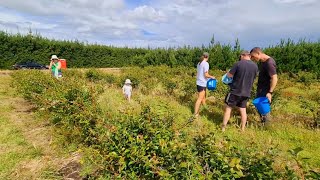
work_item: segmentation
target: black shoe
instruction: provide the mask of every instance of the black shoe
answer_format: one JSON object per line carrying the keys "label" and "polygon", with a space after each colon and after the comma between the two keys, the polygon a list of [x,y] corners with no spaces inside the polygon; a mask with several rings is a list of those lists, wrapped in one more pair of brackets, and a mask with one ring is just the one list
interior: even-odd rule
{"label": "black shoe", "polygon": [[265,114],[267,115],[261,115],[261,121],[262,123],[266,123],[270,122],[270,113]]}
{"label": "black shoe", "polygon": [[188,120],[189,123],[193,122],[196,118],[197,119],[199,115],[192,115]]}
{"label": "black shoe", "polygon": [[189,123],[193,122],[195,120],[195,116],[191,116],[188,120]]}

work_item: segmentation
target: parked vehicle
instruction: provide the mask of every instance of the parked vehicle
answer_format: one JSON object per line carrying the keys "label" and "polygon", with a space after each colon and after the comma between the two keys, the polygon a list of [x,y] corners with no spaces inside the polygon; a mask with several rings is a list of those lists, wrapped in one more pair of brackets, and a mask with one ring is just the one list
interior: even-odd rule
{"label": "parked vehicle", "polygon": [[48,67],[44,65],[34,62],[26,62],[22,63],[18,63],[12,66],[14,70],[15,68],[16,70],[19,69],[48,69]]}

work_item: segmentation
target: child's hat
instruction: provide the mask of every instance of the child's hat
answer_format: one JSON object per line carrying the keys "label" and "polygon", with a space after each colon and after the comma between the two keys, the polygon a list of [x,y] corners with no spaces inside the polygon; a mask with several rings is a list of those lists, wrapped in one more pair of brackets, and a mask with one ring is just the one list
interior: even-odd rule
{"label": "child's hat", "polygon": [[131,83],[130,79],[126,79],[125,82],[125,84],[131,84]]}

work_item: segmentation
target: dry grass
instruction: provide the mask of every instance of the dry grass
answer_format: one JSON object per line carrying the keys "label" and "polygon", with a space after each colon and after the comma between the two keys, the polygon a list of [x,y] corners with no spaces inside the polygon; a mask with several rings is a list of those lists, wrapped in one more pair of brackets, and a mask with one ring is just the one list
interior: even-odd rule
{"label": "dry grass", "polygon": [[[63,158],[59,157],[56,149],[52,145],[51,135],[52,133],[52,128],[42,121],[37,120],[35,114],[33,114],[31,105],[23,99],[19,97],[15,97],[14,90],[10,87],[11,77],[8,75],[11,71],[1,71],[0,75],[1,79],[0,88],[0,98],[2,111],[0,113],[0,158],[1,162],[0,169],[0,179],[51,179],[49,176],[44,177],[44,172],[48,170],[48,168],[58,169],[64,161]],[[57,179],[60,176],[52,176],[55,172],[50,172],[52,179]]]}

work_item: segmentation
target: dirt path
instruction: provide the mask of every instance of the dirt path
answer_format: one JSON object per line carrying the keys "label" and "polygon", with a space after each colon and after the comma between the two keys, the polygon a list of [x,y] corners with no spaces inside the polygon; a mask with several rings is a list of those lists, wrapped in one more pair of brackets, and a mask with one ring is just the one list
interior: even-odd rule
{"label": "dirt path", "polygon": [[61,179],[62,177],[58,175],[57,170],[63,167],[64,164],[68,163],[68,158],[63,158],[61,154],[60,155],[52,142],[52,137],[51,137],[53,129],[47,122],[38,118],[32,111],[32,105],[20,97],[15,97],[14,90],[10,85],[11,81],[12,80],[8,72],[0,72],[0,109],[1,107],[0,116],[0,160],[2,161],[0,167],[0,179]]}

